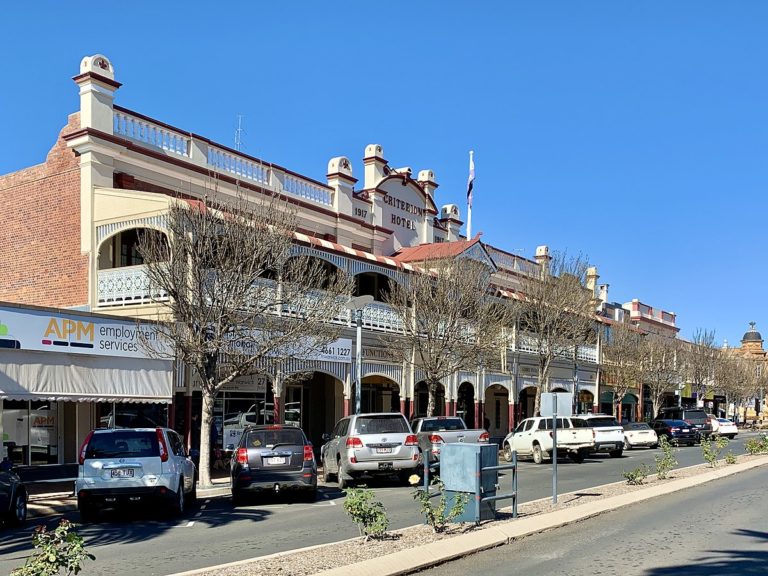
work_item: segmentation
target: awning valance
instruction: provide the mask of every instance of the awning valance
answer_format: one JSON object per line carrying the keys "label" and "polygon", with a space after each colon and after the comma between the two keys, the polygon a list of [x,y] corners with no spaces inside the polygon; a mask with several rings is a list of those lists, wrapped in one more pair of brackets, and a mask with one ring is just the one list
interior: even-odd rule
{"label": "awning valance", "polygon": [[172,396],[172,362],[167,360],[89,356],[59,353],[46,353],[17,350],[0,352],[0,399],[20,400],[119,402],[148,402],[169,403]]}

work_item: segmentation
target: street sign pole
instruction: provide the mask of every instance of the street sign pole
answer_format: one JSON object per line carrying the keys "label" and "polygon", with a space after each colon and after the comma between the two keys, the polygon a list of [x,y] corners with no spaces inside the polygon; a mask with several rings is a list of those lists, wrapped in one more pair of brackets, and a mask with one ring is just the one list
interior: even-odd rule
{"label": "street sign pole", "polygon": [[557,426],[558,404],[558,394],[553,394],[553,416],[552,418],[553,422],[552,426],[553,436],[553,450],[552,454],[553,470],[553,496],[552,498],[553,504],[557,504]]}

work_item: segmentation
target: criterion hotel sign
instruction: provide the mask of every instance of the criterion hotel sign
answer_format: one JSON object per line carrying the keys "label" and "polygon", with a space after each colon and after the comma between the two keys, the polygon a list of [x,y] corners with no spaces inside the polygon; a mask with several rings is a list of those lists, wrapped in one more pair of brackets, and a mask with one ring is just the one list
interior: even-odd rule
{"label": "criterion hotel sign", "polygon": [[409,216],[412,216],[423,220],[426,210],[423,208],[388,194],[382,198],[384,204],[392,207],[401,213],[394,212],[389,215],[389,219],[386,223],[390,225],[400,226],[409,230],[417,230],[417,222]]}

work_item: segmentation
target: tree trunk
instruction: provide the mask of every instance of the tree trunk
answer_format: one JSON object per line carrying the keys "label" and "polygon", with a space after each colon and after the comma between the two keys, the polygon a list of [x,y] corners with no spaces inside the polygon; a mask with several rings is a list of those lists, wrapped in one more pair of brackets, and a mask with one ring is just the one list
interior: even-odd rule
{"label": "tree trunk", "polygon": [[210,455],[211,451],[210,440],[211,436],[210,432],[213,421],[213,413],[214,399],[212,394],[203,389],[202,402],[201,426],[200,439],[200,447],[199,468],[198,472],[199,478],[199,485],[203,487],[207,487],[211,485],[210,469]]}
{"label": "tree trunk", "polygon": [[438,382],[433,380],[429,380],[428,385],[428,404],[426,414],[427,417],[431,417],[435,415],[436,403],[436,393]]}

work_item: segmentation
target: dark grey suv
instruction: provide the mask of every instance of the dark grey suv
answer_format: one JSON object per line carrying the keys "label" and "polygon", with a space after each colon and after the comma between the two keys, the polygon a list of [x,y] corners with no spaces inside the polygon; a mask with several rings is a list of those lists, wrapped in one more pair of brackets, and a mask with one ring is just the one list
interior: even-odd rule
{"label": "dark grey suv", "polygon": [[712,434],[712,424],[710,416],[702,409],[698,408],[669,407],[660,409],[656,419],[669,419],[682,420],[694,427],[701,438],[706,438]]}

